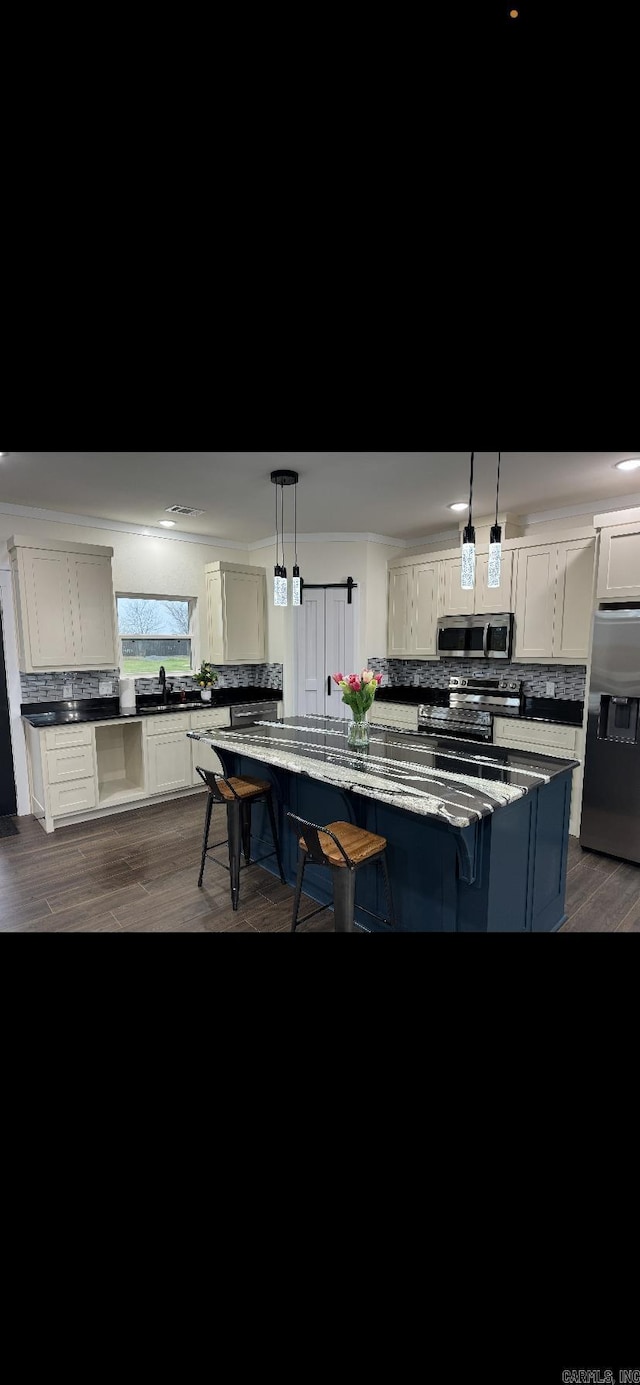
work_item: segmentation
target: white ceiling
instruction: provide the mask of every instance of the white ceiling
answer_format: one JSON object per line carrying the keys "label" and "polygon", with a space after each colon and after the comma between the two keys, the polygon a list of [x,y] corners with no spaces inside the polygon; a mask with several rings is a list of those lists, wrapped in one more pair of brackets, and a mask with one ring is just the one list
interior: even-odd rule
{"label": "white ceiling", "polygon": [[[410,541],[449,529],[460,521],[447,507],[468,497],[469,452],[338,452],[17,452],[0,459],[0,503],[30,506],[156,527],[168,506],[177,503],[206,511],[199,520],[177,519],[181,531],[252,543],[272,535],[275,527],[275,490],[269,481],[272,469],[289,468],[299,471],[298,526],[300,533],[370,532]],[[503,453],[501,511],[526,514],[625,497],[640,489],[640,474],[616,471],[615,463],[640,452],[507,452]],[[496,452],[476,453],[475,514],[488,515],[495,504]],[[286,491],[286,528],[292,529],[292,491]]]}

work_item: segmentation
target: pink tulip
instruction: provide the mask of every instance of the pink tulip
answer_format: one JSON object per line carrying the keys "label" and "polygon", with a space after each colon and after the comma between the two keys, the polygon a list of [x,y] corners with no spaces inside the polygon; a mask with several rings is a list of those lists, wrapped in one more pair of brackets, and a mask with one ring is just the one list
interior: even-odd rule
{"label": "pink tulip", "polygon": [[361,692],[361,684],[360,680],[355,675],[351,675],[349,679],[349,686],[351,691],[356,692]]}
{"label": "pink tulip", "polygon": [[369,684],[374,680],[374,676],[371,670],[364,670],[362,676],[362,682],[365,686]]}
{"label": "pink tulip", "polygon": [[382,683],[383,679],[383,675],[381,674],[376,674],[375,676],[374,674],[374,679],[378,685],[378,686]]}
{"label": "pink tulip", "polygon": [[345,679],[343,673],[337,673],[333,675],[333,681],[339,686]]}

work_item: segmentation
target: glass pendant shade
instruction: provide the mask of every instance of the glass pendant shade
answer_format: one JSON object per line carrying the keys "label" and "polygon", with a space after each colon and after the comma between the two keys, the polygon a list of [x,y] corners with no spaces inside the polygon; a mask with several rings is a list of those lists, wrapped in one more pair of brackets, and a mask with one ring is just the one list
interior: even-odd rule
{"label": "glass pendant shade", "polygon": [[488,568],[488,587],[492,589],[500,588],[501,582],[502,554],[502,545],[501,541],[502,535],[501,527],[497,525],[491,528]]}
{"label": "glass pendant shade", "polygon": [[300,570],[297,565],[293,567],[292,590],[292,603],[294,607],[299,607],[301,604],[301,585]]}
{"label": "glass pendant shade", "polygon": [[288,607],[288,585],[287,581],[286,568],[280,566],[276,566],[274,572],[274,603],[275,607]]}
{"label": "glass pendant shade", "polygon": [[471,591],[475,589],[476,569],[476,542],[475,527],[467,526],[464,531],[463,537],[461,582],[462,590]]}

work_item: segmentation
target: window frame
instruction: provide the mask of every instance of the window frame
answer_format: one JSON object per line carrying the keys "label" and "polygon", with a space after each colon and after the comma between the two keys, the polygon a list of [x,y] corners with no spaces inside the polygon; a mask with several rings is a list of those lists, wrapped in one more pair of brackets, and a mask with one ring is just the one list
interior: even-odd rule
{"label": "window frame", "polygon": [[[119,671],[121,677],[148,678],[157,678],[162,658],[158,662],[158,668],[154,674],[150,673],[125,674],[123,667],[124,657],[123,648],[123,640],[133,638],[155,640],[183,638],[189,638],[191,643],[191,671],[172,672],[167,674],[168,681],[194,678],[200,665],[200,655],[198,645],[198,623],[196,619],[198,597],[133,593],[118,591],[115,593],[116,625],[118,637]],[[158,632],[147,635],[139,635],[123,634],[120,630],[118,600],[130,600],[151,601],[163,603],[176,601],[189,604],[189,634],[184,636],[176,635],[175,631],[163,634]]]}

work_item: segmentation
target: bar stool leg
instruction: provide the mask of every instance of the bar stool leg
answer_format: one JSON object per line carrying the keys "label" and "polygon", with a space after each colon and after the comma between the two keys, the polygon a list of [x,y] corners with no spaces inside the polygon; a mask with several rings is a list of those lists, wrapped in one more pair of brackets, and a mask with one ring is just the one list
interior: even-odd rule
{"label": "bar stool leg", "polygon": [[293,920],[291,932],[295,933],[298,923],[298,916],[299,912],[303,886],[303,882],[306,865],[306,853],[300,850],[299,855],[296,888],[293,911]]}
{"label": "bar stool leg", "polygon": [[241,806],[242,828],[242,838],[244,855],[247,867],[251,864],[251,803],[243,803]]}
{"label": "bar stool leg", "polygon": [[266,799],[270,820],[272,833],[280,875],[281,883],[286,886],[286,881],[284,873],[280,845],[271,792]]}
{"label": "bar stool leg", "polygon": [[207,796],[208,801],[206,810],[203,849],[200,874],[198,881],[198,887],[202,889],[209,838],[213,804],[213,799],[212,794],[208,791]]}
{"label": "bar stool leg", "polygon": [[356,871],[346,867],[332,869],[333,881],[335,932],[355,932],[354,912],[355,908]]}
{"label": "bar stool leg", "polygon": [[392,927],[395,927],[395,918],[393,897],[386,856],[386,852],[383,852],[380,861],[383,873],[387,903],[388,915],[388,921]]}
{"label": "bar stool leg", "polygon": [[231,883],[231,895],[234,912],[238,910],[240,893],[240,873],[242,838],[241,809],[240,801],[227,804],[229,852]]}

